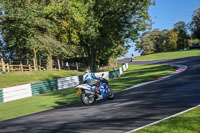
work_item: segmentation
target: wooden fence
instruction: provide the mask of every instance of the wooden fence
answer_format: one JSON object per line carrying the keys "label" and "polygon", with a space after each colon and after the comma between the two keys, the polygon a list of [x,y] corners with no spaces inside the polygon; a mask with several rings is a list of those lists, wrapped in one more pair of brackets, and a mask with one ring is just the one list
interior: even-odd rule
{"label": "wooden fence", "polygon": [[[34,61],[26,59],[22,60],[16,60],[6,59],[0,58],[0,72],[3,71],[3,72],[18,71],[41,71],[46,70],[46,64],[47,64],[46,60],[43,60],[39,59],[38,65],[35,65]],[[56,62],[56,60],[53,60],[52,66],[51,70],[58,70],[60,71],[61,69],[66,70],[79,70],[81,71],[86,69],[87,67],[87,65],[75,62],[73,63],[69,63],[66,61],[61,60],[61,62],[58,58]]]}
{"label": "wooden fence", "polygon": [[7,63],[8,64],[1,63],[0,66],[0,70],[9,72],[12,71],[12,72],[15,71],[32,71],[37,70],[42,71],[47,70],[43,67],[39,66],[35,68],[33,67],[35,66],[27,65],[22,65],[21,63],[18,65],[10,65]]}

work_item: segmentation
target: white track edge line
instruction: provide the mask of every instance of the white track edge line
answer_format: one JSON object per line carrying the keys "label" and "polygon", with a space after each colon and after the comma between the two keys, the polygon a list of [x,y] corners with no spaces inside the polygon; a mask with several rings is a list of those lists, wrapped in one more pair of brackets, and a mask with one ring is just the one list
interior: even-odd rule
{"label": "white track edge line", "polygon": [[[43,110],[41,111],[35,112],[21,116],[16,116],[18,117],[11,118],[4,120],[0,120],[0,122],[14,119],[21,118],[26,116],[33,115],[35,114],[44,112],[49,111],[54,109],[56,108],[52,108],[52,109]],[[136,85],[125,89],[121,91],[119,92],[121,92],[131,89],[144,85],[156,82],[159,82],[157,81],[148,81],[150,82],[146,82],[139,84]],[[169,66],[178,66],[176,67],[181,66],[182,66],[186,67],[186,68],[185,70],[184,68],[184,72],[187,68],[188,67],[187,66],[181,65],[176,65],[173,64]],[[179,73],[173,73],[175,74],[171,73],[173,74],[167,75],[171,77],[170,75],[174,76],[175,75]],[[75,103],[70,103],[73,104],[78,102],[73,102]],[[63,106],[65,106],[64,104]]]}
{"label": "white track edge line", "polygon": [[195,106],[186,110],[183,111],[170,116],[157,121],[146,125],[135,129],[127,132],[125,133],[131,133],[137,131],[146,127],[148,127],[156,124],[161,122],[165,120],[167,120],[171,118],[185,113],[192,110],[197,108],[200,107],[200,105],[196,105],[198,106]]}
{"label": "white track edge line", "polygon": [[[187,70],[188,67],[184,65],[176,65],[173,64],[169,66],[174,66],[178,67],[178,69],[185,67],[184,68],[184,69],[180,69],[182,70],[178,72],[174,72],[166,76],[165,76],[158,78],[156,79],[160,79],[161,78],[161,80],[156,80],[143,83],[137,85],[124,89],[124,91],[132,89],[138,87],[148,84],[160,81],[167,78],[174,76],[185,71],[186,70]],[[198,107],[200,107],[200,105],[198,105],[196,106],[191,108],[176,114],[170,116],[162,119],[160,120],[146,125],[135,129],[127,132],[125,133],[129,133],[137,131],[141,129],[149,126],[154,125],[164,120],[166,120],[176,116],[182,114]]]}
{"label": "white track edge line", "polygon": [[182,71],[176,72],[175,71],[168,75],[158,78],[156,78],[161,80],[156,80],[150,81],[135,85],[136,86],[132,86],[123,90],[124,91],[125,91],[136,88],[137,87],[138,87],[152,83],[157,82],[162,80],[176,75],[183,72],[187,69],[187,66],[183,65],[175,65],[173,64],[169,66],[174,66],[178,67],[178,70],[183,67],[185,68],[180,70]]}

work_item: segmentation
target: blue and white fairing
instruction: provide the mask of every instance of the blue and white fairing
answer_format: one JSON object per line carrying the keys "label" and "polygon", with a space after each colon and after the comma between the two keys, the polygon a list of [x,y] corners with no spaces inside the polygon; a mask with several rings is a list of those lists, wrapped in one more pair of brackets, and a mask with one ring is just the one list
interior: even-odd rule
{"label": "blue and white fairing", "polygon": [[100,78],[97,78],[94,74],[90,73],[87,73],[83,75],[83,82],[86,83],[90,83],[94,80],[100,80]]}
{"label": "blue and white fairing", "polygon": [[99,87],[102,97],[102,99],[106,99],[107,98],[108,86],[107,84],[103,83],[103,85],[102,83],[100,87]]}
{"label": "blue and white fairing", "polygon": [[86,90],[91,90],[95,88],[90,86],[92,85],[88,84],[82,84],[77,86],[76,87],[76,88],[80,88]]}

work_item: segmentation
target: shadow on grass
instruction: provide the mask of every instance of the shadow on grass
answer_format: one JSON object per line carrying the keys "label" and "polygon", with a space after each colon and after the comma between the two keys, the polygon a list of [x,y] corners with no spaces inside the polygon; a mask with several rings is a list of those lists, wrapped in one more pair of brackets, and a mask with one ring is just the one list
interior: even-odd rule
{"label": "shadow on grass", "polygon": [[42,95],[46,96],[44,95],[48,96],[52,96],[56,97],[56,101],[54,102],[58,105],[54,106],[53,107],[53,108],[57,108],[59,106],[67,105],[75,102],[80,101],[80,96],[76,94],[76,89],[75,91],[74,87],[73,87],[66,89],[52,92],[45,94]]}

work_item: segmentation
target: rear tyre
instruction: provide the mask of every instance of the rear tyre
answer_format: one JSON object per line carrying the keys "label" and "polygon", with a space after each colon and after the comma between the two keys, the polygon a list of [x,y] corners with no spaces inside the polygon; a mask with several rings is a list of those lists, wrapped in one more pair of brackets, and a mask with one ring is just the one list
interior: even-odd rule
{"label": "rear tyre", "polygon": [[86,94],[84,91],[81,95],[81,100],[84,104],[88,106],[94,104],[95,100],[95,96],[90,94]]}
{"label": "rear tyre", "polygon": [[107,97],[107,99],[111,99],[109,100],[114,99],[114,94],[110,88],[108,88]]}

